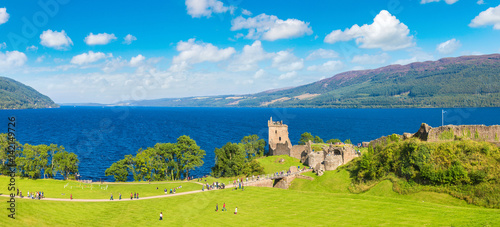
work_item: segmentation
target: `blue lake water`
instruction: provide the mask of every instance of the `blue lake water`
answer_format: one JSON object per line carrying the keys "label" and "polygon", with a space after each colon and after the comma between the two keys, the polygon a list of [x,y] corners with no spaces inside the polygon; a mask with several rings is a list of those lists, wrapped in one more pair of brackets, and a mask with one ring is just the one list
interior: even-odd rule
{"label": "blue lake water", "polygon": [[[310,132],[324,139],[338,138],[342,140],[349,139],[355,144],[371,140],[394,133],[401,134],[405,132],[413,133],[417,131],[421,123],[425,122],[434,127],[440,126],[442,119],[441,109],[285,109],[263,108],[186,108],[152,107],[63,107],[56,109],[14,110],[0,110],[0,133],[7,133],[8,116],[16,116],[17,140],[24,144],[53,144],[63,145],[67,151],[76,153],[80,161],[79,170],[83,179],[87,179],[112,181],[113,177],[105,177],[104,172],[110,165],[128,154],[135,154],[139,148],[153,147],[156,143],[175,142],[180,135],[188,135],[195,140],[200,147],[206,151],[205,164],[191,173],[195,176],[201,176],[210,173],[210,169],[214,164],[214,149],[228,142],[239,142],[244,135],[256,134],[267,141],[267,122],[271,116],[275,120],[282,120],[289,128],[289,136],[292,144],[297,144],[302,132]],[[445,109],[444,124],[480,124],[491,125],[500,124],[500,108],[463,108],[461,109]]]}

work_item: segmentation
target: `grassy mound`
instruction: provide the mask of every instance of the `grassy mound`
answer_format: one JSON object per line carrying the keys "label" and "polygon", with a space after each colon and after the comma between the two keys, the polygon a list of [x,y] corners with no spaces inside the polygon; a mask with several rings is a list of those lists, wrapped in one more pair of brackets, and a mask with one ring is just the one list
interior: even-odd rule
{"label": "grassy mound", "polygon": [[[283,171],[288,171],[291,166],[300,166],[301,169],[305,166],[299,161],[301,160],[294,158],[287,155],[281,155],[279,156],[272,156],[264,157],[257,159],[257,160],[263,168],[264,166],[264,172],[267,174]],[[281,163],[280,160],[285,160]]]}

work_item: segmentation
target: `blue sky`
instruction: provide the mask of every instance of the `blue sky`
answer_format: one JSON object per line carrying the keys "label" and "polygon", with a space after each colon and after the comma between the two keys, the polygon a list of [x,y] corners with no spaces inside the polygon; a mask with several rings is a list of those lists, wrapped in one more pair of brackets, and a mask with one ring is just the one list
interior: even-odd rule
{"label": "blue sky", "polygon": [[402,64],[465,55],[500,53],[500,0],[429,0],[341,1],[275,0],[271,1],[219,0],[120,1],[42,0],[38,1],[24,0],[9,1],[1,0],[0,5],[0,75],[15,79],[36,89],[59,103],[90,102],[108,103],[129,100],[253,93],[271,89],[303,85],[347,71],[376,68],[392,64]]}

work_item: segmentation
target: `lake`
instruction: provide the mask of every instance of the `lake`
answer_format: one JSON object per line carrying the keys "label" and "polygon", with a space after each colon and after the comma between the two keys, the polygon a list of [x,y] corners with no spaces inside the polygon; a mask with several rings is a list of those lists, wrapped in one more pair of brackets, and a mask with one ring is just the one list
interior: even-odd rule
{"label": "lake", "polygon": [[[239,142],[245,135],[256,134],[267,141],[267,122],[271,116],[276,121],[282,120],[289,128],[289,136],[292,144],[297,144],[302,132],[309,132],[324,139],[338,138],[342,140],[350,139],[355,144],[371,140],[394,133],[401,134],[405,132],[413,133],[417,131],[421,123],[427,123],[433,127],[440,127],[442,119],[442,109],[316,109],[242,108],[182,108],[160,107],[63,107],[54,109],[0,110],[0,133],[7,133],[8,116],[16,116],[16,138],[23,144],[56,144],[64,146],[67,151],[76,153],[80,161],[79,170],[83,179],[114,181],[112,177],[105,177],[104,172],[111,164],[129,154],[136,154],[137,149],[151,147],[158,143],[175,142],[180,135],[189,135],[207,154],[204,159],[205,164],[190,173],[196,177],[209,174],[214,162],[214,148],[222,146],[228,142]],[[500,124],[500,108],[457,108],[455,109],[444,109],[444,124],[478,124],[491,125]]]}

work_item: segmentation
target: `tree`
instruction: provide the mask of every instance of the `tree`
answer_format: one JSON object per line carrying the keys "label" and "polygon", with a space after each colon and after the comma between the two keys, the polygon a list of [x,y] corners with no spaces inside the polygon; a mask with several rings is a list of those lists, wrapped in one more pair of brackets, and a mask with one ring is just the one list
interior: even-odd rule
{"label": "tree", "polygon": [[246,158],[250,161],[255,158],[257,157],[261,157],[264,155],[265,147],[266,144],[264,139],[259,139],[259,136],[254,134],[255,135],[252,135],[246,136],[242,138],[241,143],[247,155]]}
{"label": "tree", "polygon": [[313,142],[316,143],[323,143],[323,138],[322,140],[319,136],[315,136]]}
{"label": "tree", "polygon": [[238,144],[229,142],[221,148],[216,148],[214,152],[215,154],[215,164],[213,168],[212,166],[212,171],[211,175],[215,177],[228,177],[241,175],[243,172],[243,168],[246,162],[246,154],[242,146]]}
{"label": "tree", "polygon": [[338,142],[343,142],[339,139],[329,139],[331,140],[327,140],[326,143],[331,144],[329,143],[334,144]]}
{"label": "tree", "polygon": [[60,172],[64,179],[68,179],[68,177],[77,173],[78,173],[78,167],[79,161],[77,155],[71,152],[67,152],[61,145],[61,147],[63,150],[54,154],[54,157],[55,173]]}
{"label": "tree", "polygon": [[10,162],[9,159],[9,147],[12,143],[16,146],[13,146],[14,150],[14,155],[15,159],[12,161],[16,161],[18,157],[20,157],[22,153],[22,146],[17,140],[9,141],[8,134],[4,133],[0,133],[0,173],[7,175],[9,174],[9,167],[6,165]]}
{"label": "tree", "polygon": [[105,175],[108,176],[113,175],[115,181],[119,181],[123,182],[126,181],[129,174],[128,167],[126,163],[126,159],[122,159],[117,162],[113,163],[107,170],[106,168]]}
{"label": "tree", "polygon": [[347,139],[343,142],[346,144],[352,144],[351,140],[349,139]]}
{"label": "tree", "polygon": [[199,147],[194,140],[188,136],[184,135],[177,139],[177,145],[180,155],[179,161],[183,175],[187,178],[189,175],[189,170],[193,170],[197,167],[202,166],[204,163],[203,159],[206,153],[206,152]]}
{"label": "tree", "polygon": [[309,141],[314,141],[314,137],[308,132],[304,132],[301,136],[299,141],[299,145],[304,145]]}

